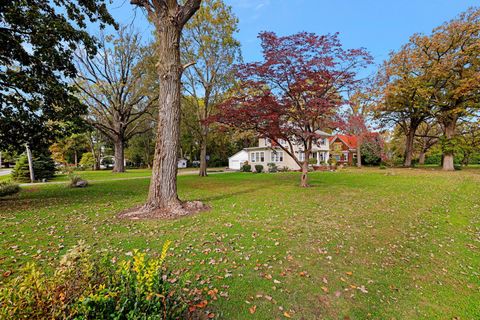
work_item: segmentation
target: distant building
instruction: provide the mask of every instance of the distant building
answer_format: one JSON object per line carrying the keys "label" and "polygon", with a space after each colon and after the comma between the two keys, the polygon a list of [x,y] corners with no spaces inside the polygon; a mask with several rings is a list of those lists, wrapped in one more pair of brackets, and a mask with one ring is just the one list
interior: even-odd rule
{"label": "distant building", "polygon": [[245,149],[238,152],[232,156],[228,158],[229,162],[229,166],[228,164],[229,169],[236,170],[240,170],[240,169],[245,162],[248,162],[248,153]]}
{"label": "distant building", "polygon": [[177,165],[178,168],[187,168],[188,161],[185,159],[179,159]]}
{"label": "distant building", "polygon": [[354,165],[356,162],[357,155],[356,151],[357,147],[357,137],[350,135],[344,135],[338,134],[329,138],[330,142],[330,151],[331,157],[335,159],[338,164],[343,164]]}
{"label": "distant building", "polygon": [[[252,166],[252,170],[254,170],[255,165],[262,165],[265,169],[268,167],[268,163],[273,163],[281,168],[285,167],[291,170],[300,170],[300,167],[291,156],[286,153],[279,145],[267,138],[260,138],[258,142],[258,147],[245,148],[231,157],[229,159],[229,169],[239,170],[242,164],[247,161]],[[310,158],[316,160],[316,165],[320,165],[329,159],[329,138],[331,135],[322,131],[318,131],[319,139],[312,149],[312,153]],[[297,158],[302,162],[304,158],[304,152],[301,145],[294,145],[293,148]],[[279,143],[284,147],[288,147],[287,141],[279,140]]]}

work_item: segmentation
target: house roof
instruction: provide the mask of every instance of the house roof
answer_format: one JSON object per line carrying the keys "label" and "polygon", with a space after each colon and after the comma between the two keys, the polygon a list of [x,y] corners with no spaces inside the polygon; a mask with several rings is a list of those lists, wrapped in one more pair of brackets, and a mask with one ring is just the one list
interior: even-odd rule
{"label": "house roof", "polygon": [[247,152],[246,149],[243,149],[239,151],[233,155],[228,158],[229,159],[234,157],[244,152],[246,153]]}
{"label": "house roof", "polygon": [[336,140],[337,138],[347,145],[350,149],[356,149],[357,147],[357,137],[352,135],[342,135],[338,134],[334,136],[329,138],[329,141],[332,142]]}

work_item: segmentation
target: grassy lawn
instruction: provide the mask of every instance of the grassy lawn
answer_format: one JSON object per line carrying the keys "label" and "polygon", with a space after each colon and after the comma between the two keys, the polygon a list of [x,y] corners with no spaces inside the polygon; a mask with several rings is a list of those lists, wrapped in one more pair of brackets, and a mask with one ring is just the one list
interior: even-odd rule
{"label": "grassy lawn", "polygon": [[[84,171],[75,171],[75,173],[79,175],[83,178],[89,180],[95,180],[99,181],[108,180],[121,180],[133,178],[137,178],[150,177],[151,173],[151,169],[128,169],[123,173],[114,173],[110,170],[104,170],[92,171],[88,170]],[[48,182],[56,182],[69,181],[69,178],[67,174],[56,174],[54,178]],[[199,168],[185,168],[183,169],[179,169],[179,173],[184,174],[197,173]],[[208,168],[208,172],[221,172],[226,168]],[[0,175],[0,181],[11,180],[11,175]]]}
{"label": "grassy lawn", "polygon": [[[81,174],[92,182],[86,189],[70,189],[61,184],[28,186],[17,198],[0,200],[0,274],[34,260],[48,266],[80,239],[84,239],[99,251],[107,250],[119,257],[136,248],[158,252],[166,239],[175,240],[170,252],[169,265],[174,269],[181,269],[183,277],[201,276],[201,288],[217,288],[223,295],[211,305],[220,319],[283,319],[289,316],[300,319],[480,319],[480,169],[472,169],[449,173],[428,169],[406,170],[353,169],[332,173],[311,173],[311,189],[298,188],[298,173],[260,174],[229,173],[200,178],[193,175],[179,177],[179,191],[182,199],[198,199],[212,205],[211,211],[172,221],[121,221],[115,218],[115,213],[145,201],[149,179],[135,179],[119,181],[96,181],[118,176],[107,172]],[[148,172],[135,171],[125,174],[129,177],[146,176]],[[255,313],[248,312],[255,305]]]}

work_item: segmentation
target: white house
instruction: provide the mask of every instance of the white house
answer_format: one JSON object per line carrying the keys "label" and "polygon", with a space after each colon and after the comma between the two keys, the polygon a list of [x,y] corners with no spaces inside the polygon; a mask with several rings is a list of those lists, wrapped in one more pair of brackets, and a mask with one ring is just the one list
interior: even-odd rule
{"label": "white house", "polygon": [[[238,157],[242,156],[242,162],[248,161],[254,171],[255,165],[263,165],[265,171],[268,169],[268,163],[275,163],[279,168],[286,167],[291,170],[297,170],[301,169],[300,167],[291,156],[286,153],[282,148],[271,141],[267,138],[260,138],[257,147],[246,148],[229,158],[229,166],[233,169],[230,163],[230,159],[238,155]],[[318,131],[319,139],[312,149],[311,158],[316,159],[316,164],[319,165],[325,162],[327,162],[330,156],[330,144],[328,139],[332,135],[322,131]],[[293,148],[296,155],[301,162],[304,158],[304,154],[302,146],[298,145],[294,145]],[[289,148],[287,142],[279,139],[279,143],[283,146]],[[236,171],[240,169],[240,163],[235,167]],[[245,152],[248,155],[245,157]]]}
{"label": "white house", "polygon": [[229,169],[236,170],[240,170],[240,169],[243,164],[244,163],[248,161],[248,153],[245,149],[238,152],[232,156],[228,158],[229,162]]}

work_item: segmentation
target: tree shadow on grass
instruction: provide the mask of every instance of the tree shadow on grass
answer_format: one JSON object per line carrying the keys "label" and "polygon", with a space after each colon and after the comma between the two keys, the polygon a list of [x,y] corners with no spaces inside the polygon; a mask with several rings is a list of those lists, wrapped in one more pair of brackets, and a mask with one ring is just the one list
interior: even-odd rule
{"label": "tree shadow on grass", "polygon": [[263,190],[267,189],[263,185],[259,185],[254,188],[250,188],[233,192],[229,193],[222,193],[210,196],[202,197],[201,196],[198,200],[203,202],[207,202],[221,200],[227,199],[235,196],[252,193],[256,192],[261,189]]}

